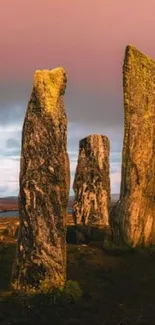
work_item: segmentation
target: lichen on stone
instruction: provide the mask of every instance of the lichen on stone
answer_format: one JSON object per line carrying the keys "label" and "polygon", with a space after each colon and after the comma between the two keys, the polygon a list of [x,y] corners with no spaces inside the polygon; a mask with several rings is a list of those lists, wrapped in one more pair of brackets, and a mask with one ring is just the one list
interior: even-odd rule
{"label": "lichen on stone", "polygon": [[12,286],[15,291],[31,291],[49,289],[56,286],[62,287],[66,280],[66,227],[67,205],[69,193],[70,178],[69,165],[69,160],[67,150],[67,118],[64,106],[63,96],[65,91],[67,79],[65,70],[61,67],[53,70],[37,70],[35,73],[32,91],[24,121],[22,135],[22,143],[20,167],[19,218],[20,222],[16,256],[13,268],[12,279]]}
{"label": "lichen on stone", "polygon": [[139,51],[133,46],[127,46],[126,48],[123,69],[124,112],[125,110],[124,125],[124,141],[122,155],[122,171],[121,186],[120,201],[116,205],[111,214],[110,220],[114,239],[118,244],[122,242],[134,246],[155,244],[155,206],[154,202],[155,192],[155,167],[154,163],[155,151],[154,141],[155,137],[155,61]]}
{"label": "lichen on stone", "polygon": [[109,166],[109,141],[107,137],[102,135],[90,135],[80,141],[79,148],[79,154],[73,187],[75,195],[73,206],[73,217],[75,224],[92,225],[107,227],[109,226],[109,209],[110,189]]}

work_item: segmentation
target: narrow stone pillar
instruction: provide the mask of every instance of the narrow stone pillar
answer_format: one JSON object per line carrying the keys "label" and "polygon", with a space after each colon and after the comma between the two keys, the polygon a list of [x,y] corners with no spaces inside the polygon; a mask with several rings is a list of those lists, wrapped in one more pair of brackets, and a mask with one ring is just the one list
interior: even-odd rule
{"label": "narrow stone pillar", "polygon": [[67,118],[65,113],[63,96],[65,92],[67,77],[64,69],[62,67],[52,70],[36,70],[34,77],[33,88],[27,110],[23,127],[22,138],[22,146],[20,168],[19,220],[20,220],[16,257],[13,268],[12,279],[12,288],[17,291],[24,291],[29,292],[39,290],[45,291],[54,287],[63,287],[66,279],[66,224],[70,177],[69,170],[69,161],[67,151]]}
{"label": "narrow stone pillar", "polygon": [[122,159],[122,174],[120,199],[111,212],[110,220],[114,241],[118,244],[124,243],[133,246],[155,244],[155,61],[148,57],[131,45],[126,47],[123,72],[124,106],[125,113],[124,140]]}
{"label": "narrow stone pillar", "polygon": [[79,144],[79,155],[78,160],[73,187],[75,195],[73,206],[73,216],[75,224],[91,225],[104,227],[109,225],[109,214],[110,192],[109,164],[109,141],[107,137],[103,135],[89,135],[89,136],[81,140]]}

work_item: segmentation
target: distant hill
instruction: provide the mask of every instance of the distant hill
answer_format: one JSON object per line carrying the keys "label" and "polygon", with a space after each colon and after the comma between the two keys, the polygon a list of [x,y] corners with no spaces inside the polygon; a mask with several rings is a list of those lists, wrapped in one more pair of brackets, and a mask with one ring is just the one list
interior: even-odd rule
{"label": "distant hill", "polygon": [[[1,197],[0,199],[0,203],[2,202],[17,201],[18,201],[18,197],[16,196],[9,196],[7,197]],[[117,201],[119,199],[119,195],[121,194],[118,193],[113,194],[111,196],[111,200],[113,201]],[[73,201],[74,197],[75,196],[69,196],[69,201]]]}
{"label": "distant hill", "polygon": [[[10,210],[18,210],[18,197],[16,196],[12,196],[8,197],[0,198],[0,210],[5,210],[3,209]],[[119,194],[112,194],[111,197],[111,202],[112,204],[119,200]],[[74,197],[75,196],[70,196],[69,199],[68,204],[68,208],[71,208],[72,206],[73,201]]]}
{"label": "distant hill", "polygon": [[19,198],[16,196],[11,196],[7,197],[1,197],[0,200],[17,200]]}

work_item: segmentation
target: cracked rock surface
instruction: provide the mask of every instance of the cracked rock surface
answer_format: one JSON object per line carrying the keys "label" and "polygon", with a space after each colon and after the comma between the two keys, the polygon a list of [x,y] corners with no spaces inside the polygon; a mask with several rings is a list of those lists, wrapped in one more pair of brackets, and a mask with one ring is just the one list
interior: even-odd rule
{"label": "cracked rock surface", "polygon": [[125,119],[124,140],[122,158],[122,174],[120,199],[111,212],[110,220],[114,241],[118,244],[124,243],[133,246],[137,246],[142,245],[147,246],[155,243],[155,61],[148,57],[132,46],[127,46],[126,49],[123,70],[124,107],[125,113]]}
{"label": "cracked rock surface", "polygon": [[81,140],[79,146],[79,154],[73,187],[75,195],[73,206],[73,216],[75,224],[92,225],[105,227],[109,227],[109,213],[110,191],[109,164],[109,147],[110,147],[108,138],[106,136],[93,134]]}
{"label": "cracked rock surface", "polygon": [[66,279],[66,213],[69,191],[70,178],[69,167],[69,161],[67,151],[67,118],[65,113],[63,96],[65,92],[67,77],[64,69],[60,67],[52,70],[37,70],[35,73],[33,87],[24,122],[22,136],[22,145],[20,167],[19,217],[20,222],[16,255],[12,275],[12,286],[14,290],[24,291],[28,291],[42,290],[43,292],[50,288],[63,286]]}

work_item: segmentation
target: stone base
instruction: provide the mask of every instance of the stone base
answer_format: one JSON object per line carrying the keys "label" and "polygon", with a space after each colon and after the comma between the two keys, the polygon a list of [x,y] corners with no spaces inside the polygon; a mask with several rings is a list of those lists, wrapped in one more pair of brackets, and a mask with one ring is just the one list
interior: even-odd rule
{"label": "stone base", "polygon": [[67,227],[67,235],[66,240],[68,244],[78,244],[76,245],[83,244],[87,244],[92,241],[100,241],[104,242],[106,240],[111,240],[111,232],[109,227],[100,227],[90,226],[76,225],[72,225]]}

